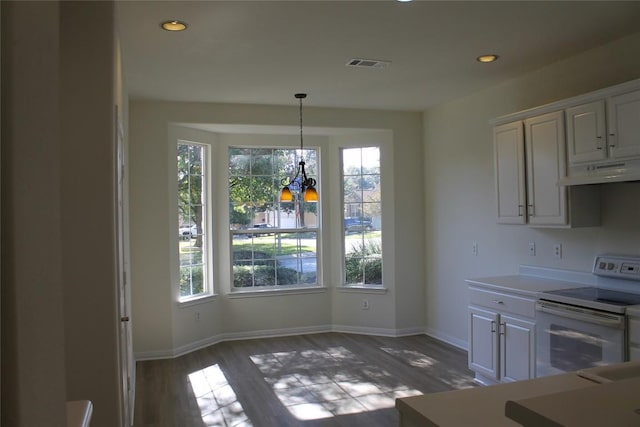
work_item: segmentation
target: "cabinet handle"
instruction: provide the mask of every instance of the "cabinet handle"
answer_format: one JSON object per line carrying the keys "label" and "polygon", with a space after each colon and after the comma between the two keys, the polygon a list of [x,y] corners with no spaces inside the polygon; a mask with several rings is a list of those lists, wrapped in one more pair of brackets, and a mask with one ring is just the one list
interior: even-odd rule
{"label": "cabinet handle", "polygon": [[[601,145],[599,145],[595,148],[598,150],[603,150],[603,146]],[[597,136],[596,138],[600,140],[602,140],[602,136]]]}
{"label": "cabinet handle", "polygon": [[519,206],[518,204],[518,216],[523,216],[523,208],[524,206],[520,204]]}
{"label": "cabinet handle", "polygon": [[534,207],[531,203],[529,206],[528,204],[528,215],[531,216],[535,216],[534,213]]}
{"label": "cabinet handle", "polygon": [[499,334],[504,336],[506,333],[506,323],[502,322],[504,323],[500,323],[500,324],[501,330],[500,328]]}
{"label": "cabinet handle", "polygon": [[495,325],[496,327],[496,323],[495,321],[491,321],[491,333],[495,333],[496,332]]}
{"label": "cabinet handle", "polygon": [[130,319],[129,316],[124,316],[119,319],[123,322],[129,322]]}
{"label": "cabinet handle", "polygon": [[504,304],[504,301],[502,300],[494,300],[492,301],[496,304]]}

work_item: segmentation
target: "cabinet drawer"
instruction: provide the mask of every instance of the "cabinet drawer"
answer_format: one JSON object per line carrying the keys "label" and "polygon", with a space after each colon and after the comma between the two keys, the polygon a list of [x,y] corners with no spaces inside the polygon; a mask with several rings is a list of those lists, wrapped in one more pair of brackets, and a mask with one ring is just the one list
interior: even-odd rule
{"label": "cabinet drawer", "polygon": [[469,287],[470,295],[470,303],[474,305],[478,305],[490,308],[502,312],[507,312],[531,318],[535,318],[535,300],[528,298],[488,290],[474,287]]}
{"label": "cabinet drawer", "polygon": [[640,346],[640,318],[630,317],[628,319],[628,339],[629,343],[633,343]]}

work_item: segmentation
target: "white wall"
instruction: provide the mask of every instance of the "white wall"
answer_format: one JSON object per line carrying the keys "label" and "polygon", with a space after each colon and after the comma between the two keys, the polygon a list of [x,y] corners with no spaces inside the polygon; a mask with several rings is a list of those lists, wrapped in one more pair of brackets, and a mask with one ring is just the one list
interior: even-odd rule
{"label": "white wall", "polygon": [[[384,252],[389,254],[389,262],[385,261],[384,281],[390,292],[384,295],[366,294],[372,305],[369,311],[360,310],[362,294],[334,291],[337,284],[335,252],[329,249],[323,274],[328,290],[320,293],[270,296],[257,298],[230,298],[226,295],[230,287],[227,265],[217,265],[216,284],[221,295],[197,305],[176,305],[177,285],[172,283],[171,264],[175,255],[175,215],[170,215],[176,202],[168,189],[175,178],[170,165],[175,159],[170,152],[169,123],[280,126],[296,126],[298,117],[295,105],[288,107],[132,101],[130,108],[131,234],[134,331],[134,348],[138,356],[147,357],[169,355],[220,338],[292,330],[316,330],[336,326],[364,330],[373,328],[390,333],[422,329],[424,316],[423,271],[419,267],[424,256],[422,205],[424,193],[407,191],[413,182],[421,182],[422,135],[421,114],[375,111],[322,109],[305,106],[305,127],[359,129],[361,134],[387,134],[387,141],[383,146],[383,167],[392,173],[384,178],[389,188],[383,189],[383,227],[385,234]],[[341,216],[337,200],[338,192],[337,146],[344,141],[333,133],[331,137],[306,136],[304,143],[321,146],[323,183],[323,244],[335,248],[337,244],[329,229],[340,227]],[[201,135],[214,141],[214,173],[217,180],[217,204],[226,204],[226,146],[244,136],[223,134],[211,136]],[[216,229],[222,242],[222,251],[228,251],[225,218],[217,218]],[[261,140],[279,139],[273,136],[260,135]],[[291,145],[297,145],[298,139],[290,134]],[[222,264],[228,261],[223,253],[218,258]],[[200,321],[195,321],[195,311],[200,312]],[[333,191],[336,201],[326,196]]]}
{"label": "white wall", "polygon": [[120,422],[120,400],[117,332],[119,324],[116,305],[114,227],[114,157],[115,49],[113,2],[3,2],[3,76],[2,114],[3,228],[2,323],[3,327],[2,368],[2,424],[11,426],[66,425],[65,400],[90,399],[95,406],[91,426],[117,426]]}
{"label": "white wall", "polygon": [[[2,111],[2,386],[2,426],[65,425],[64,405],[66,392],[64,345],[63,292],[60,217],[60,157],[58,63],[61,47],[57,36],[60,30],[58,3],[51,2],[36,7],[30,3],[2,2],[2,45],[2,80],[3,84]],[[33,52],[27,56],[21,52]]]}
{"label": "white wall", "polygon": [[[516,273],[520,264],[536,265],[585,271],[590,271],[594,255],[604,252],[640,254],[640,183],[606,184],[602,195],[603,217],[602,226],[583,229],[537,229],[524,226],[496,225],[495,220],[495,203],[492,129],[488,122],[492,118],[577,95],[640,77],[640,33],[560,62],[516,79],[426,111],[424,115],[424,150],[426,201],[426,280],[427,331],[432,334],[462,346],[467,344],[467,294],[464,278]],[[563,257],[559,260],[552,256],[553,243],[563,244]],[[527,249],[529,241],[536,242],[537,256],[529,256]],[[479,256],[472,256],[472,241],[478,241]]]}

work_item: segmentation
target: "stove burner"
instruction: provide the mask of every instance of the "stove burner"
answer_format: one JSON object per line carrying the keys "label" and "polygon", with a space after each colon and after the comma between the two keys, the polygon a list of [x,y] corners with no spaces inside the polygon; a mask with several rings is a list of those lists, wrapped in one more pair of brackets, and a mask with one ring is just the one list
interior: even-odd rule
{"label": "stove burner", "polygon": [[629,293],[593,287],[582,287],[578,288],[574,288],[557,290],[545,292],[543,294],[551,299],[553,295],[564,297],[573,298],[577,300],[599,302],[623,307],[640,304],[640,295]]}

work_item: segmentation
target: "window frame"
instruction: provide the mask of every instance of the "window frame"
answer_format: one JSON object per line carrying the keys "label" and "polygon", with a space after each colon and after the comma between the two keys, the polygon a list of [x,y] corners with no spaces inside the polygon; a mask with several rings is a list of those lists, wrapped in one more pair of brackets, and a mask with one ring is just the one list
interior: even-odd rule
{"label": "window frame", "polygon": [[[341,284],[339,287],[343,290],[362,290],[386,293],[384,278],[384,246],[382,236],[382,216],[384,200],[382,193],[384,185],[384,180],[382,163],[383,153],[383,146],[379,143],[361,143],[363,144],[343,146],[338,148],[339,172],[340,199],[338,202],[340,207],[339,214],[340,218],[341,262]],[[346,264],[347,260],[346,245],[347,230],[345,224],[345,214],[346,210],[345,195],[344,155],[343,154],[345,150],[349,150],[358,149],[363,150],[369,148],[377,148],[379,157],[379,168],[378,172],[379,182],[378,187],[381,192],[379,204],[380,218],[379,225],[381,234],[379,240],[381,269],[380,278],[380,283],[351,283],[347,282],[347,268]],[[365,242],[364,235],[366,231],[363,229],[359,232],[362,237],[362,241]],[[364,200],[359,203],[364,205]],[[359,167],[362,168],[362,160]],[[361,214],[360,218],[365,218]]]}
{"label": "window frame", "polygon": [[[229,260],[228,264],[229,272],[229,296],[256,296],[268,293],[304,293],[321,291],[325,288],[322,284],[322,214],[322,203],[319,199],[317,205],[315,226],[300,227],[296,222],[296,227],[276,227],[263,230],[251,227],[244,229],[231,229],[231,212],[227,211],[227,222],[226,226],[229,234],[229,242],[228,246]],[[315,233],[315,283],[306,284],[302,282],[291,284],[255,285],[255,275],[252,275],[252,286],[235,286],[234,277],[234,236],[247,235],[251,240],[253,236],[268,235],[284,235],[311,232]],[[291,144],[258,144],[236,144],[225,145],[227,166],[226,171],[226,182],[228,183],[231,178],[230,158],[232,149],[252,150],[282,150],[293,151],[295,155],[295,166],[299,160],[299,148]],[[306,162],[309,158],[307,152],[315,151],[315,170],[313,176],[317,182],[316,188],[320,194],[322,188],[321,177],[321,148],[317,146],[308,146],[304,147],[304,158]],[[284,176],[274,179],[278,196],[281,189],[281,178],[290,177],[290,171],[287,170]],[[227,194],[225,202],[232,206],[231,194],[227,183]],[[279,200],[274,197],[274,204],[280,206]],[[275,208],[273,215],[277,215],[279,208]],[[254,224],[255,215],[248,225]]]}
{"label": "window frame", "polygon": [[182,240],[180,236],[176,236],[178,240],[176,246],[177,273],[176,290],[178,303],[186,306],[194,303],[198,303],[205,299],[215,296],[214,269],[214,249],[212,236],[213,232],[213,217],[216,213],[212,203],[214,188],[213,184],[212,155],[212,143],[198,141],[194,138],[177,137],[172,139],[175,148],[174,165],[174,172],[175,192],[174,196],[176,211],[175,224],[180,228],[180,216],[178,204],[178,184],[177,180],[178,170],[177,157],[179,145],[195,145],[203,148],[202,166],[203,170],[202,179],[202,237],[203,253],[202,257],[203,271],[203,290],[199,293],[181,296],[180,283],[181,266],[179,245]]}

